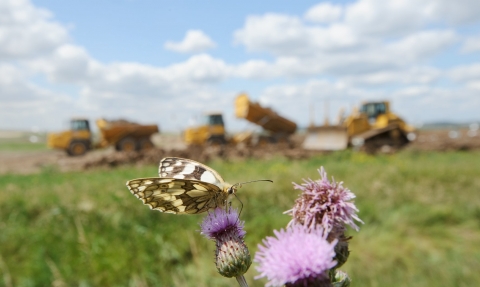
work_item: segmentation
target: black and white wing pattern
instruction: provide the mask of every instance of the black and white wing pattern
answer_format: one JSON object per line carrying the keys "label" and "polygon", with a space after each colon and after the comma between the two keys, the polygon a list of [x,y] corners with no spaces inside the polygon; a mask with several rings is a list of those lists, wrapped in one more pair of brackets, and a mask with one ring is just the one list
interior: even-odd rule
{"label": "black and white wing pattern", "polygon": [[159,166],[159,176],[162,178],[171,178],[191,180],[196,180],[211,183],[218,186],[223,189],[225,183],[222,177],[216,171],[205,165],[201,163],[188,159],[172,157],[168,157],[161,160]]}
{"label": "black and white wing pattern", "polygon": [[223,179],[217,172],[203,164],[192,160],[172,157],[161,159],[159,167],[159,178],[142,178],[130,180],[126,184],[131,193],[152,209],[167,213],[182,214],[195,214],[204,212],[215,207],[224,206],[227,200],[231,186],[225,183]]}

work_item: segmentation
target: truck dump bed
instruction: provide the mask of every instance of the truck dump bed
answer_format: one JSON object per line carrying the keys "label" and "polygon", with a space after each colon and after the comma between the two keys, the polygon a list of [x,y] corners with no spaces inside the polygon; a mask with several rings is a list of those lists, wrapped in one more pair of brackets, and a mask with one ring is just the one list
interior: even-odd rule
{"label": "truck dump bed", "polygon": [[246,94],[241,94],[236,98],[235,105],[235,114],[237,118],[243,118],[255,124],[260,126],[264,129],[273,133],[293,134],[296,130],[297,124],[279,115],[275,112],[269,108],[265,108],[261,106],[257,103],[251,102]]}
{"label": "truck dump bed", "polygon": [[121,140],[128,137],[138,140],[144,138],[149,138],[153,134],[159,132],[158,125],[142,125],[123,120],[112,121],[108,121],[104,119],[98,119],[96,123],[100,131],[102,139],[101,138],[100,146],[114,145]]}

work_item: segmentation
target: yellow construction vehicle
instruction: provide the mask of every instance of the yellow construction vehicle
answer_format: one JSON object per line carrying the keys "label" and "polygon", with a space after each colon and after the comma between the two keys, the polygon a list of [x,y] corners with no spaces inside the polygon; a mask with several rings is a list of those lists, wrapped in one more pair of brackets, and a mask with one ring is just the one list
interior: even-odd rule
{"label": "yellow construction vehicle", "polygon": [[113,121],[108,121],[104,119],[100,119],[96,121],[97,126],[100,132],[100,142],[95,145],[92,142],[92,133],[90,129],[90,125],[88,120],[83,118],[75,118],[70,121],[70,130],[48,134],[47,141],[47,145],[51,148],[64,149],[70,156],[76,156],[85,154],[89,150],[95,148],[101,148],[109,146],[114,146],[117,151],[131,151],[148,149],[154,146],[150,139],[151,135],[158,132],[159,130],[157,125],[141,125],[123,120]]}
{"label": "yellow construction vehicle", "polygon": [[394,148],[398,148],[407,144],[410,140],[414,138],[414,128],[405,123],[405,121],[395,114],[390,111],[390,103],[386,101],[368,102],[363,103],[359,110],[354,110],[350,116],[341,119],[338,125],[333,125],[313,126],[308,129],[307,135],[303,143],[304,149],[317,150],[340,150],[345,149],[349,146],[354,146],[369,152],[377,152],[381,147]]}
{"label": "yellow construction vehicle", "polygon": [[254,136],[253,132],[249,132],[237,134],[234,138],[236,142],[247,142],[253,145],[269,143],[289,142],[289,138],[296,130],[297,124],[281,116],[271,109],[269,108],[263,107],[259,104],[251,101],[246,93],[242,93],[235,99],[235,114],[237,118],[242,118],[263,128],[266,133]]}
{"label": "yellow construction vehicle", "polygon": [[226,144],[227,142],[223,118],[222,113],[210,113],[203,115],[200,125],[193,127],[188,128],[184,131],[183,136],[185,142],[189,145],[202,145],[206,144],[213,145],[219,145]]}

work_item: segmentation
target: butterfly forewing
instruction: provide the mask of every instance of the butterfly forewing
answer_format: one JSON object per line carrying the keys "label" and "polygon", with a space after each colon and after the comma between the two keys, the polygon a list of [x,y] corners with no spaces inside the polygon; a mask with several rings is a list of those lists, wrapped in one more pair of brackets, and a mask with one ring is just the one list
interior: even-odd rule
{"label": "butterfly forewing", "polygon": [[188,159],[178,158],[172,157],[168,157],[161,160],[159,166],[159,176],[162,178],[172,178],[190,180],[196,180],[205,182],[213,184],[223,189],[224,185],[224,180],[216,171],[212,169],[207,166],[195,161]]}
{"label": "butterfly forewing", "polygon": [[194,214],[204,212],[212,208],[223,205],[227,196],[219,187],[213,184],[196,180],[189,180],[169,178],[141,178],[128,181],[127,185],[130,191],[145,204],[151,208],[162,212],[180,214]]}

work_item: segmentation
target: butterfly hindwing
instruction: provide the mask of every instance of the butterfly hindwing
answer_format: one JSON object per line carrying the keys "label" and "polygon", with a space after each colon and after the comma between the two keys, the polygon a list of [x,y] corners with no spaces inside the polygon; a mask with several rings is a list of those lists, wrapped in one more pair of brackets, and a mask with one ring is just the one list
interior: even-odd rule
{"label": "butterfly hindwing", "polygon": [[151,208],[165,213],[184,214],[194,214],[204,212],[212,208],[223,205],[227,196],[217,185],[211,183],[190,179],[162,178],[139,178],[127,182],[127,186],[133,195],[134,195]]}
{"label": "butterfly hindwing", "polygon": [[210,183],[223,188],[224,182],[223,178],[214,170],[205,165],[195,161],[188,159],[179,158],[173,157],[168,157],[161,160],[159,166],[159,176],[162,178],[172,178],[190,180],[196,180],[205,182]]}

